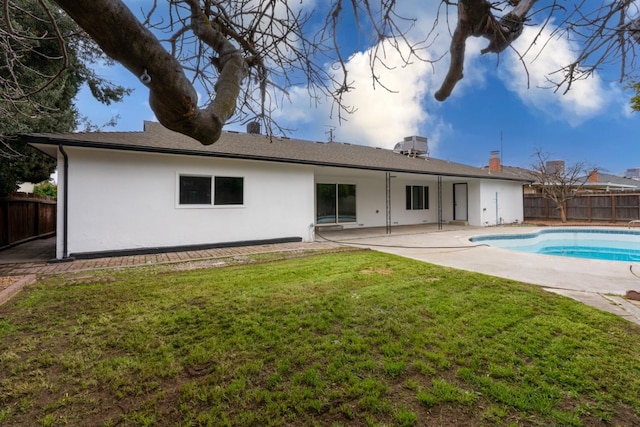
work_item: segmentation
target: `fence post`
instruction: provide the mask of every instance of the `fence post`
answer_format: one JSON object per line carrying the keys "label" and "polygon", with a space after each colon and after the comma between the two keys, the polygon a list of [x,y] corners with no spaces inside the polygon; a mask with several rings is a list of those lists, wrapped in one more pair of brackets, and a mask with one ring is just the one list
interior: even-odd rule
{"label": "fence post", "polygon": [[41,223],[40,219],[41,209],[41,201],[37,200],[35,201],[36,205],[35,214],[34,223],[35,221],[34,228],[34,235],[38,236],[41,235]]}
{"label": "fence post", "polygon": [[612,221],[614,224],[617,220],[616,215],[616,204],[615,197],[612,193],[611,198],[612,216]]}
{"label": "fence post", "polygon": [[547,198],[543,199],[545,202],[545,214],[546,218],[544,219],[549,220],[550,218],[550,208],[549,203],[550,205],[549,199],[545,199]]}
{"label": "fence post", "polygon": [[13,241],[13,235],[14,235],[12,226],[11,225],[11,220],[12,212],[14,204],[10,203],[9,199],[8,201],[7,199],[7,209],[6,213],[7,217],[7,234],[6,232],[7,240],[7,244],[9,245],[14,242]]}
{"label": "fence post", "polygon": [[0,242],[0,246],[9,245],[10,241],[10,235],[9,237],[10,229],[9,212],[10,204],[8,198],[2,202],[2,208],[4,209],[3,222],[1,225],[3,228],[5,240]]}

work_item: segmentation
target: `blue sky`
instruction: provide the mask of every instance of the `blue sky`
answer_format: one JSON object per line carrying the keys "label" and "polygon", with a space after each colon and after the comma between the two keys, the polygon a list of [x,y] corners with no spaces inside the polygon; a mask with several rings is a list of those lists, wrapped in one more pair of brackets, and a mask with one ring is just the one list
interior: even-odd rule
{"label": "blue sky", "polygon": [[[540,52],[534,49],[526,58],[528,73],[513,51],[506,51],[499,58],[495,55],[481,56],[478,52],[488,43],[482,39],[469,39],[464,77],[449,99],[442,103],[435,101],[433,94],[440,85],[448,66],[448,57],[434,64],[419,61],[402,68],[396,54],[387,49],[387,63],[399,65],[393,70],[377,69],[384,83],[395,92],[373,87],[367,55],[366,37],[353,34],[354,25],[347,25],[343,34],[346,44],[359,48],[350,52],[348,67],[356,87],[346,100],[358,110],[341,124],[331,118],[328,103],[312,109],[304,87],[289,88],[290,101],[273,115],[280,123],[296,129],[287,136],[316,141],[327,141],[330,127],[334,127],[335,141],[391,148],[406,136],[417,135],[428,137],[431,157],[478,166],[486,165],[491,151],[502,149],[503,164],[527,168],[534,160],[533,155],[538,149],[568,163],[581,162],[618,176],[630,168],[640,167],[640,113],[631,113],[629,105],[630,94],[615,79],[617,70],[604,70],[591,79],[577,83],[566,96],[537,86],[545,85],[545,77],[569,59],[576,46],[558,39]],[[141,131],[144,120],[156,120],[147,103],[148,92],[138,79],[120,66],[99,69],[99,74],[135,90],[123,103],[103,106],[92,99],[88,91],[82,91],[78,98],[78,107],[95,125],[101,125],[116,115],[120,116],[117,127],[104,130]],[[409,35],[416,40],[423,38],[435,18],[435,1],[422,6],[411,0],[399,0],[399,11],[418,18],[418,24]],[[448,51],[449,33],[444,25],[425,56],[436,58]],[[539,30],[531,25],[514,45],[522,53]],[[306,1],[299,7],[321,9],[327,5],[324,0]],[[148,1],[124,1],[134,10],[144,9]],[[227,130],[245,130],[239,126],[230,125]]]}

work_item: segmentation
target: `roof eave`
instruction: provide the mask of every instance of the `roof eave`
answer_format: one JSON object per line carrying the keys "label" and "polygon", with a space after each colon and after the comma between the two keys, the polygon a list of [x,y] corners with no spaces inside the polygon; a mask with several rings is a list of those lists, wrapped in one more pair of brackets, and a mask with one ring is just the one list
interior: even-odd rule
{"label": "roof eave", "polygon": [[124,144],[115,145],[110,143],[69,139],[29,134],[19,136],[28,144],[39,144],[55,146],[61,145],[71,147],[90,148],[139,152],[194,156],[203,157],[225,158],[229,159],[262,161],[317,166],[333,167],[351,169],[424,175],[485,179],[498,180],[527,183],[532,181],[508,176],[461,174],[442,172],[418,171],[411,169],[390,168],[329,162],[322,162],[300,159],[251,155],[244,155],[231,153],[199,151],[158,147],[148,147]]}

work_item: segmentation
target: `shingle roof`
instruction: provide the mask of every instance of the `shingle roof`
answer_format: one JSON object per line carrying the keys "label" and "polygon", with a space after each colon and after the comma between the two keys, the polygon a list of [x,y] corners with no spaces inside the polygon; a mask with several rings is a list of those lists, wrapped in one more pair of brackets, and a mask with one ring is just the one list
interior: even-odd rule
{"label": "shingle roof", "polygon": [[[502,168],[501,172],[507,175],[531,182],[536,181],[536,177],[532,173],[530,170],[524,168],[511,166],[502,165],[501,168]],[[483,169],[488,170],[488,166],[484,166]]]}
{"label": "shingle roof", "polygon": [[[578,181],[585,180],[585,187],[602,187],[609,186],[614,188],[633,189],[640,189],[640,181],[629,178],[598,172],[597,176],[598,178],[597,182],[587,182],[587,176],[581,177],[583,178]],[[537,179],[530,170],[522,168],[509,166],[502,166],[502,172],[505,174],[515,176],[536,183]],[[482,168],[487,169],[488,165]]]}
{"label": "shingle roof", "polygon": [[631,189],[635,188],[636,189],[640,187],[640,182],[632,179],[609,174],[602,173],[598,172],[598,183],[587,183],[587,185],[596,185],[600,186],[607,185],[611,185],[615,187],[626,187]]}
{"label": "shingle roof", "polygon": [[396,153],[391,150],[336,142],[324,143],[279,137],[223,131],[221,138],[214,144],[206,146],[187,136],[168,130],[158,123],[145,122],[145,130],[141,132],[102,132],[22,135],[26,142],[35,144],[75,146],[134,151],[138,151],[245,159],[374,170],[448,176],[473,177],[519,181],[527,181],[527,179],[509,174],[494,172],[458,163],[435,159],[413,158]]}

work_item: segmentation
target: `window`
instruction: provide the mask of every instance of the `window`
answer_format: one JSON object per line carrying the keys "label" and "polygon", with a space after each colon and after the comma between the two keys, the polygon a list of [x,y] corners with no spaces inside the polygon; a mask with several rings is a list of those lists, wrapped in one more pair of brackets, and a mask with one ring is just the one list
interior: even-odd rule
{"label": "window", "polygon": [[425,186],[406,186],[406,210],[422,210],[429,209],[429,187]]}
{"label": "window", "polygon": [[243,205],[243,178],[239,177],[215,177],[214,201],[214,205]]}
{"label": "window", "polygon": [[244,178],[240,177],[225,177],[197,176],[179,175],[179,205],[214,205],[218,206],[233,205],[244,205]]}
{"label": "window", "polygon": [[317,213],[316,222],[319,224],[356,222],[356,186],[351,184],[317,184],[316,193],[316,203]]}
{"label": "window", "polygon": [[197,176],[179,176],[179,203],[186,205],[194,205],[211,204],[211,177]]}

